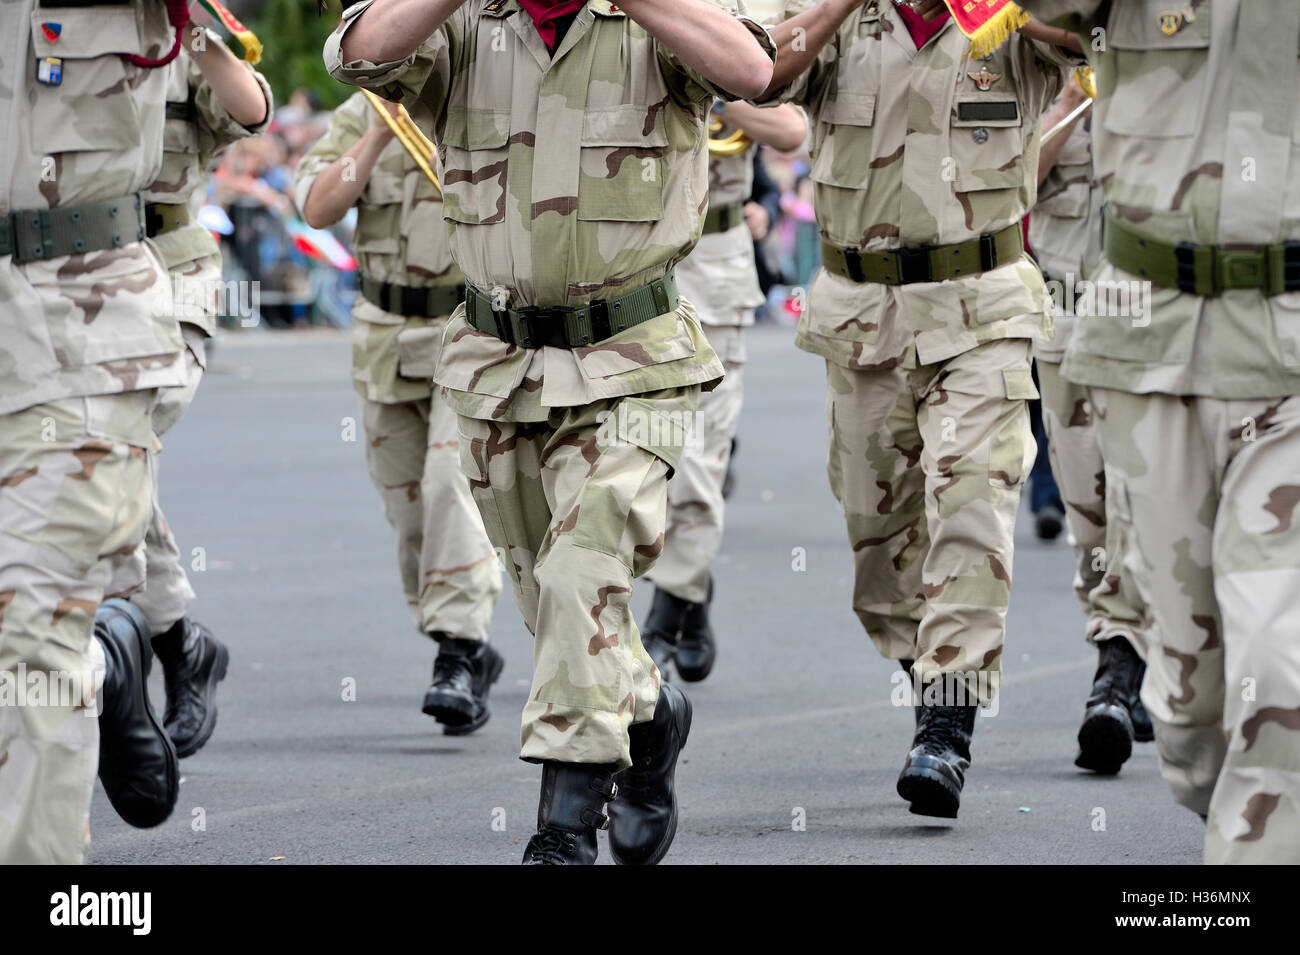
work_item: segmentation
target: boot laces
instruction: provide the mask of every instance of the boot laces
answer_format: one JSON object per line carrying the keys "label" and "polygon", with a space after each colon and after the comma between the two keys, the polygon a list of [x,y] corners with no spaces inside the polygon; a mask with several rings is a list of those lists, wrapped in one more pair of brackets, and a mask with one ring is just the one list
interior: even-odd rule
{"label": "boot laces", "polygon": [[965,732],[963,708],[951,706],[925,707],[921,725],[916,740],[917,745],[924,746],[930,753],[941,753],[956,744]]}
{"label": "boot laces", "polygon": [[438,683],[453,680],[458,672],[464,672],[472,676],[472,667],[466,658],[449,654],[441,653],[435,658],[434,667],[434,682]]}
{"label": "boot laces", "polygon": [[546,827],[538,831],[529,842],[533,852],[533,860],[548,864],[563,864],[576,855],[578,851],[578,835],[568,830]]}

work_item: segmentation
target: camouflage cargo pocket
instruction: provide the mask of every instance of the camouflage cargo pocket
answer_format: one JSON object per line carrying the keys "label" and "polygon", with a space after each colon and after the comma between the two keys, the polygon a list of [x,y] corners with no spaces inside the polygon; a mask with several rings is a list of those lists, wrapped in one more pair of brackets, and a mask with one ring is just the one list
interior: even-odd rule
{"label": "camouflage cargo pocket", "polygon": [[[87,151],[138,149],[141,108],[161,108],[138,101],[151,90],[135,91],[140,84],[130,81],[141,69],[129,66],[120,54],[140,52],[142,45],[135,5],[127,6],[100,6],[82,9],[59,8],[56,17],[47,9],[36,9],[31,15],[31,47],[39,65],[49,56],[63,60],[58,84],[31,83],[28,90],[32,100],[25,108],[30,118],[33,144],[47,154]],[[63,29],[51,39],[46,36],[41,23],[57,18]],[[128,95],[106,95],[117,90],[126,91]],[[31,60],[26,68],[33,69]]]}
{"label": "camouflage cargo pocket", "polygon": [[810,172],[810,178],[817,183],[855,190],[865,188],[868,182],[870,165],[863,157],[871,157],[876,94],[838,90],[836,99],[827,103],[822,112],[816,153]]}
{"label": "camouflage cargo pocket", "polygon": [[[1018,100],[1002,91],[1001,95],[967,94],[958,96],[950,123],[950,148],[955,167],[955,189],[960,193],[1024,188],[1025,179],[1021,109]],[[975,218],[983,218],[977,208]]]}
{"label": "camouflage cargo pocket", "polygon": [[458,107],[448,111],[442,148],[443,217],[453,221],[466,224],[487,224],[505,221],[508,168],[510,114],[508,110],[475,109]]}
{"label": "camouflage cargo pocket", "polygon": [[[1190,136],[1199,128],[1212,78],[1208,65],[1212,16],[1208,8],[1188,23],[1177,8],[1166,0],[1132,0],[1114,6],[1104,39],[1115,56],[1104,61],[1098,76],[1099,96],[1106,97],[1105,130],[1123,136],[1163,138]],[[1173,32],[1165,33],[1166,26],[1176,26]]]}
{"label": "camouflage cargo pocket", "polygon": [[647,108],[631,104],[611,108],[589,109],[585,114],[581,142],[577,216],[582,220],[623,221],[655,221],[663,218],[663,196],[666,150],[669,144],[662,117],[658,115],[647,133]]}

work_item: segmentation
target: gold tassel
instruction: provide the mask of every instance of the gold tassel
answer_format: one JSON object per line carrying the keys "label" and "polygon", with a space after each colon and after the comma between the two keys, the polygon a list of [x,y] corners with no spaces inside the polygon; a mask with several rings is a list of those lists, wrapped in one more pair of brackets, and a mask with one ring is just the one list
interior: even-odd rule
{"label": "gold tassel", "polygon": [[976,31],[971,40],[970,57],[978,58],[991,54],[1005,42],[1011,33],[1016,31],[1031,19],[1030,15],[1014,3],[1009,2]]}

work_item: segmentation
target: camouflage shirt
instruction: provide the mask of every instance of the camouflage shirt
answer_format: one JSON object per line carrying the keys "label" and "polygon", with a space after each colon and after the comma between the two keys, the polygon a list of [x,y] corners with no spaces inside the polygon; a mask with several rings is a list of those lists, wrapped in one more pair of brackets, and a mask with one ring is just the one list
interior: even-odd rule
{"label": "camouflage shirt", "polygon": [[[395,137],[382,149],[357,204],[358,213],[352,246],[362,273],[381,282],[417,287],[463,284],[464,277],[451,258],[441,196]],[[359,392],[369,400],[388,403],[429,397],[445,319],[408,318],[382,310],[359,295],[354,308],[353,377]],[[295,195],[300,210],[322,170],[345,154],[365,133],[375,112],[361,93],[356,93],[334,111],[329,131],[302,157],[296,172]]]}
{"label": "camouflage shirt", "polygon": [[[1067,67],[1083,61],[1017,34],[985,60],[971,60],[968,41],[950,20],[919,52],[892,3],[869,0],[846,19],[812,65],[774,98],[804,104],[812,122],[811,151],[816,213],[823,238],[839,246],[861,251],[962,243],[1018,223],[1035,201],[1039,117],[1062,87]],[[965,278],[893,287],[875,283],[857,284],[821,273],[811,292],[796,344],[846,367],[860,369],[940,362],[991,339],[1050,335],[1051,319],[1040,272],[1026,255],[1017,262]],[[811,0],[798,0],[783,13],[786,20],[811,7]]]}
{"label": "camouflage shirt", "polygon": [[[148,240],[171,273],[174,291],[182,296],[176,303],[180,320],[196,325],[208,336],[215,334],[216,300],[211,307],[199,307],[190,285],[178,285],[178,279],[196,286],[221,281],[220,249],[212,234],[195,220],[204,198],[212,167],[236,140],[265,132],[272,118],[272,93],[264,77],[250,66],[245,66],[257,79],[266,101],[266,118],[252,129],[236,122],[222,105],[194,60],[185,51],[192,37],[187,33],[179,55],[167,67],[167,102],[186,105],[193,112],[189,118],[167,118],[164,127],[162,170],[157,179],[143,191],[147,202],[188,205],[191,223]],[[215,34],[207,30],[205,42],[217,44],[224,42]]]}
{"label": "camouflage shirt", "polygon": [[[0,0],[0,129],[5,130],[0,159],[0,213],[68,207],[135,194],[157,178],[161,167],[167,71],[133,66],[121,54],[159,55],[171,47],[173,36],[162,0],[136,0],[126,5],[39,8],[33,0]],[[116,248],[15,265],[12,256],[0,256],[0,414],[16,411],[51,400],[184,384],[181,337],[174,316],[155,312],[157,302],[168,301],[167,274],[143,241]],[[47,85],[37,80],[37,61],[49,57],[62,59],[59,85]]]}
{"label": "camouflage shirt", "polygon": [[[700,234],[708,180],[704,125],[712,100],[722,93],[607,0],[592,0],[580,10],[553,57],[517,0],[469,0],[406,61],[395,63],[341,62],[341,35],[369,3],[353,6],[325,46],[325,60],[334,77],[402,101],[438,144],[452,254],[472,284],[503,304],[558,306],[617,296],[663,276],[693,248]],[[634,327],[590,347],[521,349],[467,326],[461,308],[448,322],[436,377],[456,410],[468,416],[544,420],[551,408],[717,380],[723,368],[701,332],[692,307],[687,305]],[[750,24],[770,54],[775,50],[764,30]]]}
{"label": "camouflage shirt", "polygon": [[1029,230],[1030,245],[1049,284],[1049,292],[1057,308],[1054,314],[1055,336],[1035,345],[1035,356],[1041,360],[1060,363],[1072,334],[1075,322],[1074,296],[1083,293],[1081,282],[1086,281],[1098,265],[1100,256],[1102,189],[1093,174],[1091,144],[1091,115],[1086,115],[1077,123],[1062,148],[1057,161],[1039,187],[1038,200],[1030,215]]}
{"label": "camouflage shirt", "polygon": [[[1022,5],[1041,18],[1080,33],[1096,71],[1098,94],[1093,127],[1096,173],[1112,213],[1165,241],[1257,245],[1300,237],[1300,6],[1293,0],[1129,0],[1114,4],[1091,0],[1028,0]],[[1300,292],[1268,296],[1252,289],[1236,289],[1208,299],[1157,286],[1146,317],[1081,318],[1063,368],[1066,376],[1081,383],[1130,391],[1262,399],[1300,392]],[[1125,282],[1137,279],[1103,261],[1096,279]]]}
{"label": "camouflage shirt", "polygon": [[[701,236],[693,251],[677,268],[679,290],[696,308],[700,321],[707,325],[748,325],[753,323],[753,310],[765,300],[758,283],[752,235],[743,220],[728,229]],[[708,198],[710,208],[746,203],[753,191],[753,163],[756,146],[734,156],[710,156]],[[725,125],[718,135],[724,137],[735,130]],[[733,356],[722,354],[723,360],[731,360]]]}

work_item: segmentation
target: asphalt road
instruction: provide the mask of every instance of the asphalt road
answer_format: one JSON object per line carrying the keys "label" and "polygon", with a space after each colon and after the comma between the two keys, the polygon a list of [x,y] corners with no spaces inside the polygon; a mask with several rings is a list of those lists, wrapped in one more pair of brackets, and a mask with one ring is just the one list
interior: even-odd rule
{"label": "asphalt road", "polygon": [[[531,642],[507,593],[497,608],[492,634],[508,663],[493,695],[493,720],[475,736],[452,739],[419,710],[433,655],[433,645],[412,631],[399,586],[391,533],[365,471],[362,443],[344,438],[358,415],[345,332],[229,335],[220,346],[193,408],[168,438],[161,469],[163,505],[185,554],[200,548],[207,569],[191,574],[198,596],[192,612],[230,645],[233,663],[220,691],[220,725],[205,750],[184,762],[180,801],[171,819],[154,830],[132,830],[115,816],[98,786],[92,810],[93,863],[515,863],[535,824],[539,769],[517,760],[518,718],[530,684]],[[1021,521],[1000,712],[978,723],[960,818],[948,824],[911,815],[893,789],[910,741],[912,714],[889,703],[893,665],[878,657],[850,611],[850,563],[841,516],[827,485],[821,360],[793,349],[789,329],[762,325],[752,333],[737,488],[727,512],[727,537],[716,568],[719,662],[709,681],[689,686],[696,721],[678,773],[682,823],[666,863],[1199,863],[1203,824],[1169,797],[1152,744],[1141,745],[1118,777],[1098,778],[1073,767],[1074,739],[1096,657],[1082,640],[1083,619],[1070,591],[1072,564],[1067,543],[1040,544]],[[805,548],[806,571],[792,570],[794,548]],[[634,599],[640,619],[649,600],[644,587]],[[162,680],[155,675],[151,693],[161,709]],[[343,699],[350,679],[356,700]]]}

